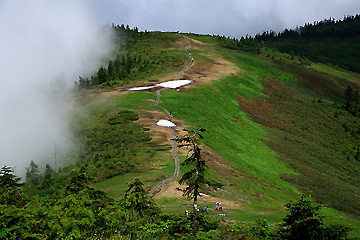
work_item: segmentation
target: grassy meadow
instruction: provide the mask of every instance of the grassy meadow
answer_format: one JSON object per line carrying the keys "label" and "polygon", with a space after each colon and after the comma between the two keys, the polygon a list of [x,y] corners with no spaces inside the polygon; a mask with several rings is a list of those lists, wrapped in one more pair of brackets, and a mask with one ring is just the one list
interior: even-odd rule
{"label": "grassy meadow", "polygon": [[[202,127],[206,129],[204,142],[207,148],[216,153],[222,164],[212,164],[208,172],[209,176],[223,183],[224,187],[219,191],[212,191],[205,188],[201,190],[210,195],[212,199],[225,199],[229,205],[224,206],[227,212],[227,219],[238,222],[251,222],[262,217],[272,223],[279,223],[285,215],[284,204],[295,199],[301,191],[310,191],[315,200],[331,207],[324,211],[329,217],[330,222],[348,224],[360,230],[359,215],[359,162],[353,159],[354,147],[359,145],[358,139],[350,137],[343,128],[344,121],[353,126],[360,122],[358,118],[342,110],[344,88],[349,85],[358,88],[359,75],[323,64],[301,65],[285,54],[277,53],[277,58],[266,57],[265,53],[258,55],[218,47],[213,37],[188,34],[186,36],[208,44],[203,48],[190,49],[197,64],[207,65],[215,61],[215,57],[221,57],[233,63],[241,72],[204,85],[198,85],[184,89],[180,92],[172,90],[162,91],[160,105],[173,112],[174,117],[188,126]],[[157,96],[154,91],[116,94],[93,94],[82,93],[83,106],[91,116],[80,121],[83,126],[105,124],[111,116],[123,109],[130,109],[141,116],[156,112],[161,115],[161,111],[152,105]],[[102,181],[96,182],[94,186],[104,190],[114,197],[122,197],[127,186],[128,182],[136,177],[140,177],[148,190],[163,179],[173,174],[174,163],[169,151],[157,151],[152,147],[158,143],[153,141],[149,144],[151,155],[142,155],[141,170],[124,173]],[[157,44],[155,50],[164,48],[175,57],[183,55],[184,64],[151,74],[140,81],[154,80],[175,74],[187,61],[184,46],[173,40],[172,43]],[[168,196],[154,199],[164,213],[183,214],[191,201],[185,198]],[[203,197],[199,201],[200,207],[207,206],[213,208],[214,202]],[[139,81],[128,84],[140,86]],[[210,215],[216,216],[215,211],[210,211]]]}

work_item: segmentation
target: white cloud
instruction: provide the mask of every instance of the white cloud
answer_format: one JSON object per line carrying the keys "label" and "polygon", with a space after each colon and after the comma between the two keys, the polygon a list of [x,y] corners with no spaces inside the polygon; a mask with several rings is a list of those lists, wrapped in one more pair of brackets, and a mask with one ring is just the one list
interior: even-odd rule
{"label": "white cloud", "polygon": [[101,1],[91,0],[92,7],[97,16],[105,23],[126,24],[139,27],[139,29],[170,31],[175,31],[180,30],[186,32],[221,34],[238,37],[244,36],[247,34],[253,35],[259,32],[270,30],[281,31],[285,28],[294,28],[298,25],[300,26],[307,22],[319,21],[330,17],[341,18],[345,15],[354,15],[360,11],[360,1],[354,0],[254,0],[184,0],[180,1],[170,0],[134,0],[130,1],[122,0],[109,0]]}
{"label": "white cloud", "polygon": [[66,88],[60,84],[54,84],[55,79],[62,75],[68,87],[72,87],[74,81],[78,80],[78,76],[91,74],[99,67],[104,56],[108,54],[111,49],[110,34],[100,33],[102,23],[97,23],[87,5],[79,1],[9,1],[0,3],[0,79],[1,83],[0,94],[0,109],[1,113],[0,122],[0,166],[7,165],[15,167],[17,174],[24,175],[25,167],[29,166],[30,160],[40,163],[49,163],[54,166],[55,145],[59,152],[68,149],[71,144],[71,137],[63,109],[68,108],[69,95],[65,95]]}

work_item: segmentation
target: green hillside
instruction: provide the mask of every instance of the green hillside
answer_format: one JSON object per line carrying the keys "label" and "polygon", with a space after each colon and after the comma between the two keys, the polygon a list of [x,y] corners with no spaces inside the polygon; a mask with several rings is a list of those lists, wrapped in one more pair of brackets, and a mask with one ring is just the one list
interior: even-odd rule
{"label": "green hillside", "polygon": [[[223,37],[192,34],[182,34],[189,41],[194,63],[181,77],[195,82],[177,91],[169,89],[161,92],[161,106],[172,111],[178,135],[184,134],[182,127],[205,128],[202,152],[208,164],[207,175],[225,186],[215,190],[203,185],[200,190],[209,197],[199,197],[199,208],[210,207],[209,216],[204,216],[199,235],[206,239],[220,236],[275,239],[289,235],[279,224],[287,214],[285,204],[297,201],[301,192],[309,192],[313,200],[326,206],[320,212],[325,215],[324,224],[340,224],[353,228],[350,237],[360,237],[360,103],[359,99],[360,75],[349,70],[358,63],[358,43],[353,39],[338,47],[338,41],[297,39],[295,44],[293,40],[273,39],[267,44],[255,38],[231,39]],[[3,221],[0,236],[17,236],[61,238],[68,236],[76,238],[80,236],[92,237],[103,234],[105,239],[120,239],[184,237],[191,232],[189,219],[183,217],[185,210],[191,210],[192,200],[182,197],[177,188],[176,180],[171,181],[149,201],[143,195],[158,183],[173,174],[174,164],[170,148],[171,133],[154,125],[158,119],[168,117],[163,111],[153,105],[156,98],[155,90],[128,92],[117,89],[135,86],[146,86],[172,79],[188,64],[189,59],[184,49],[186,44],[177,33],[143,32],[123,26],[112,26],[118,40],[118,46],[107,66],[102,66],[94,77],[80,78],[75,91],[77,106],[71,113],[73,130],[77,144],[67,160],[73,163],[56,171],[48,165],[44,174],[39,174],[37,165],[30,165],[22,196],[11,194],[14,186],[6,185],[0,199],[1,213],[9,219],[26,219],[21,224],[16,221]],[[342,238],[346,228],[333,226],[323,235]],[[217,200],[223,202],[226,217],[217,217],[218,211],[212,211]],[[340,52],[324,53],[318,46]],[[186,159],[186,151],[179,151],[180,161]],[[144,193],[139,183],[137,177],[144,183]],[[189,170],[181,167],[181,174]],[[126,191],[133,180],[132,188]]]}

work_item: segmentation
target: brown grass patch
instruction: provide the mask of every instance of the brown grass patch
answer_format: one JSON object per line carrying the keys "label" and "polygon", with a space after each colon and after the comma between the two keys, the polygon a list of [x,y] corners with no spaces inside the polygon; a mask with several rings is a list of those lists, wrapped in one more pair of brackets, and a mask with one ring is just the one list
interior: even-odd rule
{"label": "brown grass patch", "polygon": [[212,47],[213,45],[208,43],[202,42],[198,40],[187,38],[186,39],[190,42],[190,46],[195,49],[202,49],[206,47]]}
{"label": "brown grass patch", "polygon": [[209,84],[214,80],[218,80],[224,78],[233,74],[238,74],[241,70],[232,63],[221,58],[219,58],[212,63],[205,65],[196,64],[196,60],[194,65],[184,73],[181,77],[181,79],[189,79],[194,81],[194,83],[190,85],[185,86],[185,88],[189,88],[195,85]]}
{"label": "brown grass patch", "polygon": [[269,103],[267,99],[263,99],[249,100],[241,96],[237,96],[237,99],[240,101],[242,109],[246,112],[250,113],[255,119],[258,119],[269,120],[270,116],[275,110],[273,106]]}

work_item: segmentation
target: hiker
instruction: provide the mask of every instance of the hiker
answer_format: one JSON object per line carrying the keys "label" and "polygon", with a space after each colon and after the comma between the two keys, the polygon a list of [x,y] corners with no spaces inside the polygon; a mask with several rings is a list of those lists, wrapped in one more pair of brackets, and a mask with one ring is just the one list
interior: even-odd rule
{"label": "hiker", "polygon": [[220,202],[216,201],[216,210],[219,210],[219,203]]}
{"label": "hiker", "polygon": [[223,211],[222,207],[222,203],[220,201],[219,206],[219,210],[222,211]]}
{"label": "hiker", "polygon": [[185,213],[186,216],[188,216],[188,210],[186,210]]}
{"label": "hiker", "polygon": [[194,60],[192,56],[191,60],[193,63]]}
{"label": "hiker", "polygon": [[208,209],[207,205],[204,209],[206,213],[207,216],[208,214]]}
{"label": "hiker", "polygon": [[172,121],[173,117],[172,115],[169,115],[170,121]]}

